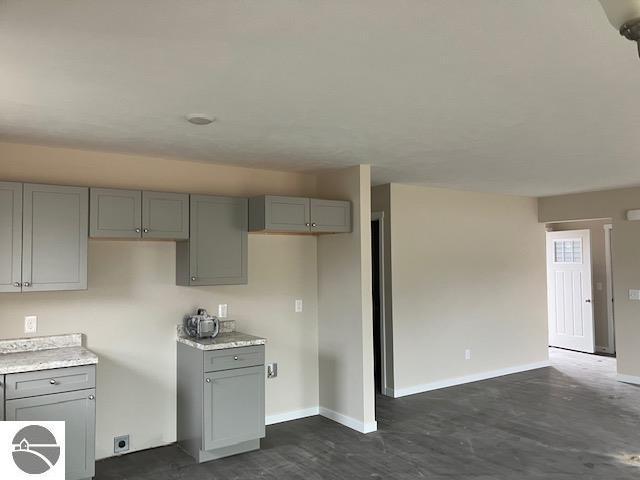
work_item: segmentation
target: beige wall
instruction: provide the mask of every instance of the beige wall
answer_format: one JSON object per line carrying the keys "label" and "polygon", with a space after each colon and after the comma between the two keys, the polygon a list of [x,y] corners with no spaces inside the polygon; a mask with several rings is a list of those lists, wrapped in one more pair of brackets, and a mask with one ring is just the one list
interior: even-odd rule
{"label": "beige wall", "polygon": [[[390,184],[393,309],[394,374],[396,394],[422,385],[428,386],[460,377],[507,369],[541,364],[548,359],[545,263],[545,228],[537,222],[536,199]],[[472,360],[465,360],[465,349],[472,349]]]}
{"label": "beige wall", "polygon": [[327,235],[318,237],[318,296],[320,407],[323,414],[348,424],[356,429],[367,431],[375,428],[373,355],[372,299],[371,295],[370,168],[365,165],[318,175],[318,193],[321,197],[351,200],[353,212],[353,232],[349,234]]}
{"label": "beige wall", "polygon": [[627,221],[625,216],[626,210],[640,208],[640,187],[620,189],[540,198],[538,202],[540,222],[551,222],[603,218],[612,218],[612,263],[615,306],[615,331],[618,373],[635,378],[640,382],[640,349],[637,342],[640,337],[640,302],[628,300],[628,289],[640,289],[640,256],[637,249],[640,244],[640,221]]}
{"label": "beige wall", "polygon": [[546,225],[549,231],[590,230],[592,262],[592,283],[595,336],[596,346],[602,348],[608,348],[609,340],[607,303],[608,305],[607,290],[606,259],[605,248],[605,231],[604,226],[611,223],[610,219],[604,220],[595,220],[580,222],[550,223]]}
{"label": "beige wall", "polygon": [[[315,237],[253,235],[249,236],[249,285],[243,286],[177,288],[175,284],[175,243],[169,242],[91,240],[89,244],[89,287],[87,291],[19,294],[0,294],[0,338],[23,336],[23,317],[31,313],[39,316],[38,334],[81,332],[86,334],[87,345],[99,355],[97,405],[97,457],[112,455],[114,435],[130,433],[132,449],[137,450],[175,441],[175,326],[185,314],[200,306],[216,311],[218,303],[228,303],[230,317],[236,318],[239,330],[267,337],[266,360],[279,362],[279,378],[266,381],[266,415],[318,407],[317,299],[317,241]],[[1,180],[120,187],[248,196],[261,193],[313,195],[316,189],[316,177],[308,175],[245,169],[162,159],[0,143],[0,176]],[[294,314],[294,298],[304,299],[304,313]]]}

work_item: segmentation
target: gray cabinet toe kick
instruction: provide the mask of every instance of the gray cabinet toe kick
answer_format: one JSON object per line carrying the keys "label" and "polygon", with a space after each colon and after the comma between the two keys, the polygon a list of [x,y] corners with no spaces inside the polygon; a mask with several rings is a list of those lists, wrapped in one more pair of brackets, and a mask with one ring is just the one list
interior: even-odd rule
{"label": "gray cabinet toe kick", "polygon": [[265,437],[265,400],[264,345],[205,351],[178,342],[177,363],[177,419],[178,445],[198,462],[203,462],[258,449],[260,445],[260,438]]}

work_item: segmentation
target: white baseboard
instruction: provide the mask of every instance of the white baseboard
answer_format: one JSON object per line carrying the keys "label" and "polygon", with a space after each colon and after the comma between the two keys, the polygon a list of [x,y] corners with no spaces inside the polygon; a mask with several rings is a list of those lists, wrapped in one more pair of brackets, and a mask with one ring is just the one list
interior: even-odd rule
{"label": "white baseboard", "polygon": [[377,430],[377,422],[364,423],[353,418],[320,406],[319,410],[319,414],[334,421],[357,431],[364,434],[373,432]]}
{"label": "white baseboard", "polygon": [[394,389],[394,398],[397,398],[406,396],[440,389],[474,382],[527,371],[541,368],[550,367],[550,361],[543,361],[534,363],[522,365],[496,370],[484,372],[442,380],[430,383],[422,384],[404,388],[398,388]]}
{"label": "white baseboard", "polygon": [[270,425],[299,419],[308,417],[313,416],[319,415],[319,408],[318,406],[300,410],[290,411],[272,415],[267,416],[265,420],[266,425]]}
{"label": "white baseboard", "polygon": [[640,385],[640,377],[622,374],[617,374],[617,380],[624,383],[628,383],[633,384]]}

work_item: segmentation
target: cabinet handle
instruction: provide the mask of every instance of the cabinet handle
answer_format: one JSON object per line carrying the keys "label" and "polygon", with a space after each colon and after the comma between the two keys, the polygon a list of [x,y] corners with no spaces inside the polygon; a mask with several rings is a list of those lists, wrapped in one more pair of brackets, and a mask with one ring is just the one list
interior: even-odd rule
{"label": "cabinet handle", "polygon": [[191,279],[191,281],[196,281],[197,278],[194,276],[192,276]]}
{"label": "cabinet handle", "polygon": [[24,282],[23,285],[25,287],[30,287],[31,285],[31,283],[29,282]]}
{"label": "cabinet handle", "polygon": [[94,400],[95,398],[95,396],[93,395],[89,395],[88,398],[90,400]]}
{"label": "cabinet handle", "polygon": [[149,231],[149,229],[148,228],[144,228],[143,231],[144,233],[148,233]]}
{"label": "cabinet handle", "polygon": [[16,282],[12,285],[14,285],[14,287],[20,287],[22,284],[20,282]]}
{"label": "cabinet handle", "polygon": [[50,379],[49,382],[52,385],[56,385],[57,383],[55,379]]}
{"label": "cabinet handle", "polygon": [[304,224],[306,225],[305,226],[309,227],[310,225],[310,223],[308,222]]}
{"label": "cabinet handle", "polygon": [[317,225],[314,221],[314,224],[313,222],[311,226],[313,227],[317,227]]}
{"label": "cabinet handle", "polygon": [[234,356],[234,360],[238,361],[236,360],[238,360],[238,356]]}
{"label": "cabinet handle", "polygon": [[140,233],[141,231],[141,229],[140,228],[136,228],[135,231],[136,233]]}
{"label": "cabinet handle", "polygon": [[206,382],[209,383],[211,383],[211,379],[210,378],[206,378]]}

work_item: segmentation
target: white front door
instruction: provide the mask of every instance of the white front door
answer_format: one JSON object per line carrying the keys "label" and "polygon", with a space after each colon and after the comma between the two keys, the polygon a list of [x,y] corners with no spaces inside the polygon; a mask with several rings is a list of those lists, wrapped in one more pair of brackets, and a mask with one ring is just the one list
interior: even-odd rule
{"label": "white front door", "polygon": [[591,248],[589,230],[547,232],[547,268],[548,302],[549,344],[553,346],[591,353],[595,351],[592,291]]}

